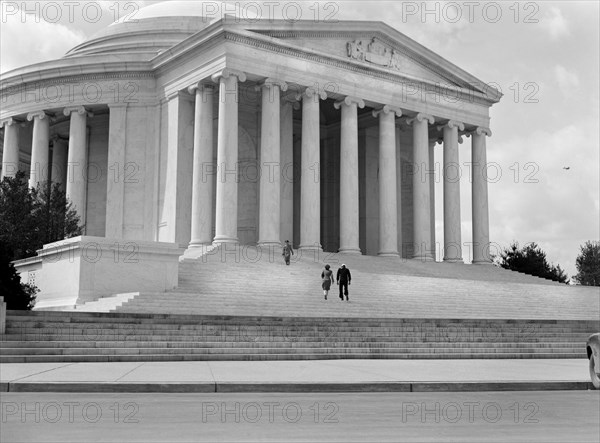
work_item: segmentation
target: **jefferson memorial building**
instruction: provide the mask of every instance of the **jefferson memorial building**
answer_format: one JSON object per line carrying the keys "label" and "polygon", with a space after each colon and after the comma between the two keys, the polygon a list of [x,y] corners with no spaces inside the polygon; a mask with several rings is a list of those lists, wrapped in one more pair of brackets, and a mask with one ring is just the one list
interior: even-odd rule
{"label": "jefferson memorial building", "polygon": [[[19,169],[28,172],[31,186],[48,179],[61,184],[83,221],[84,236],[45,246],[36,256],[15,265],[41,288],[41,306],[66,304],[139,287],[141,280],[167,288],[177,285],[176,268],[179,256],[196,257],[217,245],[226,248],[236,244],[278,248],[286,238],[298,249],[435,260],[433,155],[435,143],[443,144],[443,217],[444,240],[441,260],[463,262],[462,242],[473,242],[473,263],[489,263],[488,190],[486,176],[486,138],[491,136],[489,110],[502,96],[497,90],[380,21],[303,21],[202,17],[197,2],[171,2],[142,8],[132,20],[118,21],[69,51],[63,58],[28,66],[5,73],[0,81],[2,176],[14,176]],[[461,239],[459,149],[471,150],[472,239]],[[145,262],[143,268],[122,266],[122,257],[132,253]],[[66,294],[63,286],[68,279],[77,288]],[[127,276],[139,286],[127,287]],[[85,245],[93,240],[94,251]]]}

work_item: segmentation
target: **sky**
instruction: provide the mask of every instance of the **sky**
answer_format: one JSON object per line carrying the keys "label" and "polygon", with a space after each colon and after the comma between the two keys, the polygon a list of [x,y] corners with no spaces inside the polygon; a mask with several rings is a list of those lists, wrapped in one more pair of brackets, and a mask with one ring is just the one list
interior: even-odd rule
{"label": "sky", "polygon": [[[239,2],[265,18],[325,20],[364,20],[383,21],[483,81],[497,87],[505,96],[490,109],[492,137],[488,137],[490,238],[496,248],[507,247],[516,240],[521,246],[534,241],[546,252],[549,261],[562,267],[571,276],[576,273],[575,260],[584,241],[600,239],[599,55],[600,51],[599,1],[560,2],[470,1],[445,2],[399,1],[285,2]],[[0,73],[19,67],[61,57],[71,48],[113,22],[157,1],[98,1],[42,2],[1,0],[0,47]],[[460,163],[465,164],[461,184],[462,241],[471,242],[471,190],[469,178],[470,138],[460,145]],[[442,179],[439,174],[436,180],[436,242],[443,244]],[[207,11],[217,15],[228,10],[217,2],[205,2]],[[442,147],[436,147],[436,163],[442,165]],[[468,244],[464,252],[465,260],[471,258]]]}

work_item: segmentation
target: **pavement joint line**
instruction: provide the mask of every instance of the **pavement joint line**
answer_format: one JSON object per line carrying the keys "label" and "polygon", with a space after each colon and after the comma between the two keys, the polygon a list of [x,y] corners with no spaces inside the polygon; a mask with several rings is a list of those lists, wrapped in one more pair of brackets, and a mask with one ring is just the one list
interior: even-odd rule
{"label": "pavement joint line", "polygon": [[211,376],[214,383],[215,391],[213,392],[218,392],[217,389],[218,391],[217,381],[212,369],[210,360],[208,363],[207,361],[207,366],[209,370]]}
{"label": "pavement joint line", "polygon": [[76,364],[76,362],[70,362],[72,363],[67,363],[57,367],[41,371],[34,374],[30,374],[26,376],[12,380],[11,380],[6,383],[11,383],[20,381],[44,373],[64,368]]}
{"label": "pavement joint line", "polygon": [[148,362],[141,362],[140,364],[133,368],[129,371],[124,374],[120,377],[115,380],[115,382],[117,382],[132,372],[136,370],[142,366],[143,366]]}

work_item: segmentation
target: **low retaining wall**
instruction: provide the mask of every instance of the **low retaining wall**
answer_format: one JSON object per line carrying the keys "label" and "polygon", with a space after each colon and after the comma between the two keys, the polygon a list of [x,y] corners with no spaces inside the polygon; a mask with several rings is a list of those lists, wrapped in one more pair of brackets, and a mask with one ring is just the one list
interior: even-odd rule
{"label": "low retaining wall", "polygon": [[98,237],[80,236],[45,245],[43,249],[36,251],[38,256],[14,262],[15,267],[20,274],[23,282],[33,284],[39,288],[35,309],[58,309],[96,300],[103,297],[125,292],[144,291],[164,291],[175,288],[178,283],[179,258],[184,250],[174,243],[131,241]]}

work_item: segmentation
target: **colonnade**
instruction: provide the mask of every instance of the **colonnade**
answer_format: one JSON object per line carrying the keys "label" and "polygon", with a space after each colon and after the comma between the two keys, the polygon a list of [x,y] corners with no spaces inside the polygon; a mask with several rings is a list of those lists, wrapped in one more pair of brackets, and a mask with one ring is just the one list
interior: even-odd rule
{"label": "colonnade", "polygon": [[[247,77],[243,72],[226,69],[211,78],[219,84],[219,119],[218,124],[215,235],[212,239],[212,184],[200,179],[203,165],[211,161],[213,136],[212,129],[213,95],[216,89],[212,84],[200,83],[190,88],[196,92],[192,218],[192,238],[190,248],[237,242],[237,177],[234,172],[238,149],[237,137],[239,86]],[[326,93],[307,87],[296,98],[302,103],[300,221],[300,249],[320,250],[320,148],[319,101],[327,98]],[[333,104],[336,109],[341,109],[340,160],[340,243],[339,252],[359,254],[359,203],[358,110],[366,105],[361,98],[347,96]],[[404,114],[401,109],[388,104],[383,104],[372,113],[379,121],[379,256],[399,256],[398,243],[396,145],[396,119]],[[444,160],[444,261],[462,262],[460,202],[460,182],[448,174],[453,165],[458,165],[458,151],[459,131],[465,131],[464,123],[453,120],[438,119],[444,123],[438,129],[443,130]],[[485,179],[486,155],[485,136],[492,135],[488,128],[476,127],[472,133],[473,186],[473,263],[489,263],[489,227],[487,193],[487,183]],[[263,167],[281,164],[281,93],[289,88],[285,82],[268,77],[256,88],[262,92],[260,160]],[[413,258],[435,260],[432,183],[429,174],[413,174]],[[280,174],[266,173],[267,167],[260,177],[259,246],[279,245],[281,204]],[[429,130],[436,122],[435,116],[418,113],[406,121],[413,127],[413,164],[426,171],[430,170],[433,160]]]}
{"label": "colonnade", "polygon": [[[246,73],[227,68],[211,76],[212,82],[200,82],[187,89],[195,96],[190,249],[212,244],[237,243],[238,215],[238,181],[236,165],[238,160],[238,124],[239,84],[246,81]],[[414,166],[427,171],[432,167],[432,142],[428,134],[434,125],[443,132],[444,192],[444,261],[462,262],[461,238],[460,181],[448,173],[458,162],[458,141],[465,128],[464,123],[381,103],[372,113],[379,125],[379,256],[398,256],[397,167],[396,120],[408,112],[407,123],[413,127],[412,153]],[[292,97],[302,105],[300,219],[300,249],[320,250],[320,162],[319,102],[327,98],[326,92],[307,87]],[[340,253],[361,253],[359,245],[359,190],[358,109],[365,106],[364,100],[358,97],[347,96],[334,103],[335,109],[341,109],[340,158],[340,244]],[[62,113],[70,118],[68,151],[62,143],[54,144],[53,163],[66,163],[66,193],[85,224],[86,182],[82,170],[88,162],[86,123],[92,114],[83,106],[65,108]],[[473,263],[489,263],[489,224],[487,183],[485,179],[486,157],[486,136],[492,135],[488,128],[476,127],[471,130],[473,179],[472,183]],[[262,166],[280,165],[282,161],[282,109],[289,104],[290,96],[282,97],[289,84],[277,79],[267,78],[256,87],[262,92],[260,157]],[[414,236],[412,257],[425,260],[435,260],[432,182],[429,174],[414,173],[412,179]],[[279,246],[281,237],[281,174],[266,173],[264,169],[260,179],[258,244],[262,246]],[[37,171],[49,169],[50,114],[38,110],[25,116],[33,123],[30,186],[35,186],[38,178]],[[16,175],[19,159],[19,127],[21,122],[15,117],[0,122],[4,130],[2,177]],[[203,166],[213,163],[213,104],[218,92],[217,168],[216,190],[212,181],[203,179]],[[213,197],[216,209],[213,238]],[[289,108],[284,114],[291,118]]]}
{"label": "colonnade", "polygon": [[[83,106],[76,106],[63,108],[64,115],[70,118],[68,149],[58,140],[54,139],[54,152],[51,166],[49,149],[50,141],[50,125],[51,115],[43,110],[26,114],[26,120],[33,122],[30,169],[28,183],[30,187],[36,187],[38,183],[47,180],[52,166],[52,171],[56,176],[53,181],[64,186],[66,194],[79,214],[82,225],[85,225],[87,185],[85,170],[88,163],[88,147],[87,118],[94,115]],[[15,176],[18,170],[19,160],[19,132],[24,123],[24,119],[20,120],[14,116],[0,122],[0,127],[4,127],[4,139],[1,178]]]}

